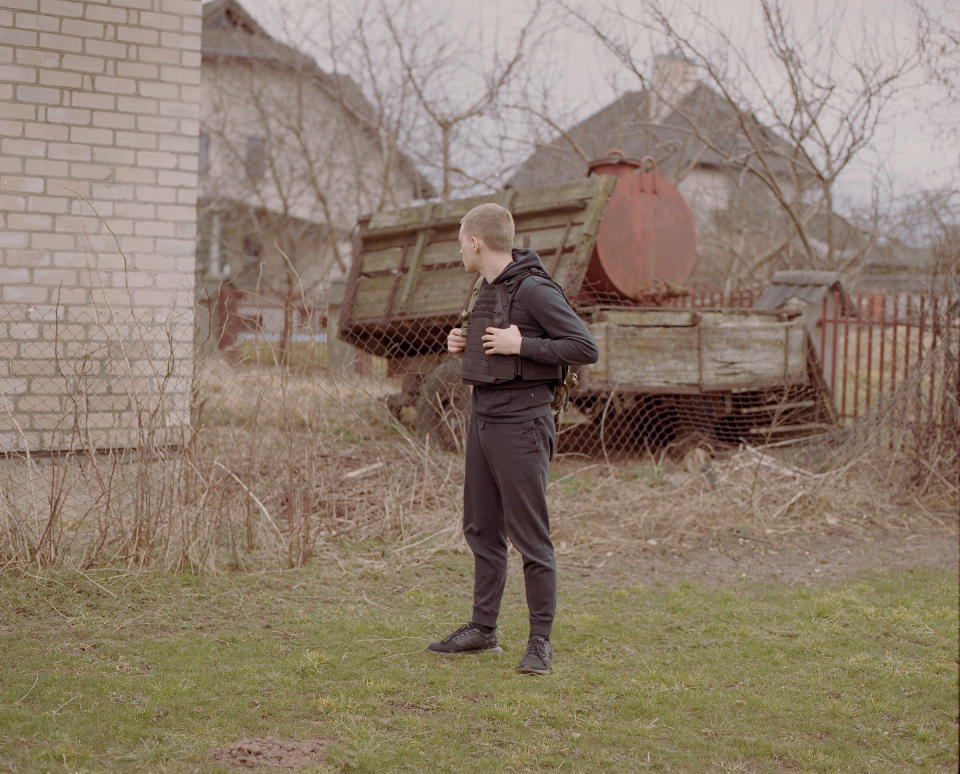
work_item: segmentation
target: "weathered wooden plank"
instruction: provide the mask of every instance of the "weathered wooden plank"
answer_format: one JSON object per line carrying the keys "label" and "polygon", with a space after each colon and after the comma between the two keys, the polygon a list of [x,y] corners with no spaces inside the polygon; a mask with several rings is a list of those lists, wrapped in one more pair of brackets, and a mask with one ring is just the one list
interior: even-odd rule
{"label": "weathered wooden plank", "polygon": [[408,253],[406,259],[406,272],[400,292],[391,305],[393,314],[401,314],[407,307],[407,302],[416,279],[417,274],[421,271],[425,249],[429,243],[432,233],[432,229],[422,229],[417,234],[416,243]]}
{"label": "weathered wooden plank", "polygon": [[[404,247],[414,247],[421,229],[384,239],[364,239],[361,258],[364,272],[371,272],[395,267],[399,263],[397,257]],[[531,248],[542,254],[555,250],[570,221],[566,215],[537,219],[534,227],[528,228],[526,223],[519,222],[514,245],[523,246],[527,240]],[[432,235],[423,255],[423,266],[460,260],[456,228],[437,229]],[[566,244],[572,246],[581,237],[583,230],[582,224],[575,221],[567,236]]]}
{"label": "weathered wooden plank", "polygon": [[520,192],[514,203],[514,209],[520,212],[537,207],[566,200],[591,199],[604,189],[605,185],[600,176],[591,176],[579,181],[552,187],[532,189]]}
{"label": "weathered wooden plank", "polygon": [[783,403],[773,403],[768,405],[764,405],[741,407],[736,412],[742,414],[784,413],[795,409],[808,408],[812,408],[816,406],[816,401],[812,400],[799,401]]}
{"label": "weathered wooden plank", "polygon": [[755,435],[765,435],[775,433],[792,433],[814,431],[819,433],[832,428],[836,425],[818,422],[789,425],[777,425],[761,427],[753,427],[749,428],[748,433]]}
{"label": "weathered wooden plank", "polygon": [[583,223],[571,223],[566,221],[547,228],[518,233],[517,245],[521,244],[521,237],[529,239],[529,247],[535,250],[541,257],[545,265],[549,266],[553,259],[554,254],[562,239],[567,250],[573,248],[580,239],[583,233]]}
{"label": "weathered wooden plank", "polygon": [[702,386],[706,389],[743,384],[775,382],[781,380],[785,383],[805,383],[806,368],[805,355],[802,345],[802,330],[793,331],[786,324],[770,323],[760,324],[739,320],[736,324],[702,325]]}
{"label": "weathered wooden plank", "polygon": [[376,234],[365,233],[361,235],[364,252],[371,252],[414,244],[420,231],[428,227],[434,232],[430,242],[445,241],[456,243],[458,238],[459,225],[455,223],[449,224],[443,224],[435,221],[428,225],[418,224],[402,232],[394,231]]}
{"label": "weathered wooden plank", "polygon": [[382,319],[387,310],[388,303],[393,294],[392,290],[396,279],[395,274],[386,274],[373,277],[359,277],[357,284],[357,289],[351,314],[352,319],[360,322]]}
{"label": "weathered wooden plank", "polygon": [[555,207],[581,199],[588,201],[605,187],[600,177],[594,176],[575,183],[523,192],[506,190],[493,194],[482,195],[444,202],[434,202],[423,205],[377,213],[371,216],[367,225],[368,232],[385,231],[400,228],[414,228],[418,225],[430,225],[440,221],[457,223],[464,214],[475,206],[488,202],[499,202],[512,210],[517,218],[523,218],[526,213],[539,209]]}
{"label": "weathered wooden plank", "polygon": [[585,385],[595,382],[607,384],[662,386],[695,386],[699,384],[697,362],[697,336],[694,328],[662,328],[650,333],[632,326],[623,326],[602,322],[587,325],[599,346],[600,356],[597,363],[583,369],[582,377]]}
{"label": "weathered wooden plank", "polygon": [[661,326],[620,325],[606,321],[592,322],[588,326],[597,341],[600,352],[598,363],[585,369],[583,374],[584,384],[595,382],[661,390],[672,387],[696,387],[705,391],[781,383],[806,384],[805,351],[802,328],[797,324],[766,322],[742,326],[732,319],[727,325]]}
{"label": "weathered wooden plank", "polygon": [[423,269],[430,270],[435,266],[447,264],[461,264],[461,257],[459,251],[459,242],[455,240],[450,241],[433,241],[426,247],[423,253],[422,264]]}
{"label": "weathered wooden plank", "polygon": [[[564,243],[568,252],[575,245],[582,235],[582,226],[574,225],[567,229],[567,222],[548,229],[542,229],[531,232],[518,232],[516,242],[518,246],[524,244],[524,237],[529,237],[529,246],[540,254],[546,267],[552,268],[555,258],[555,253],[565,235]],[[432,266],[460,262],[459,244],[456,239],[439,240],[433,237],[422,253],[421,266],[426,269]],[[387,250],[380,249],[364,254],[362,272],[367,273],[398,266],[401,248],[394,247]],[[407,244],[412,245],[414,240],[409,240]]]}
{"label": "weathered wooden plank", "polygon": [[602,308],[593,313],[596,320],[625,325],[636,325],[641,327],[680,326],[700,324],[707,326],[734,326],[738,327],[754,325],[783,324],[780,313],[758,312],[746,309],[733,308],[720,310],[680,309],[665,307],[622,307]]}
{"label": "weathered wooden plank", "polygon": [[408,297],[406,314],[396,316],[398,321],[414,316],[426,315],[430,316],[459,313],[465,305],[475,281],[476,275],[465,273],[461,267],[453,267],[449,269],[419,273]]}
{"label": "weathered wooden plank", "polygon": [[571,222],[580,224],[584,222],[585,209],[574,211],[546,211],[535,213],[528,217],[522,217],[514,218],[517,236],[531,234],[537,230],[564,227]]}
{"label": "weathered wooden plank", "polygon": [[615,309],[604,309],[596,313],[595,319],[599,322],[607,322],[618,325],[626,325],[640,327],[689,327],[696,324],[695,311],[687,310],[639,308],[619,308]]}
{"label": "weathered wooden plank", "polygon": [[[374,232],[365,232],[362,236],[365,252],[373,252],[395,247],[414,244],[419,233],[426,228],[431,228],[435,234],[430,241],[457,241],[459,228],[459,218],[443,220],[435,219],[427,224],[419,221]],[[582,223],[584,208],[565,209],[560,202],[554,209],[534,211],[526,215],[519,214],[515,218],[516,236],[514,246],[523,246],[525,238],[533,238],[532,233],[544,229],[565,228],[568,223]]]}
{"label": "weathered wooden plank", "polygon": [[[420,261],[421,270],[431,270],[436,266],[442,266],[448,264],[460,264],[459,246],[456,241],[430,242],[424,249]],[[404,248],[395,247],[387,250],[377,250],[364,255],[361,271],[364,275],[371,275],[379,272],[395,270],[401,267],[401,259]],[[415,246],[410,244],[405,247],[409,251],[404,272],[409,267]]]}
{"label": "weathered wooden plank", "polygon": [[[408,322],[421,318],[447,315],[455,316],[464,308],[474,281],[474,275],[469,275],[460,270],[426,272],[418,274],[407,301],[405,313],[388,315],[387,336],[391,330],[401,331]],[[383,323],[387,306],[392,296],[391,289],[395,278],[389,275],[360,279],[357,298],[351,314],[352,327],[360,327],[373,323],[379,324]]]}
{"label": "weathered wooden plank", "polygon": [[[364,272],[358,282],[353,315],[359,319],[383,316],[391,287],[399,274],[401,287],[406,288],[406,301],[401,311],[399,297],[389,314],[399,322],[425,309],[433,313],[458,312],[463,308],[463,297],[456,292],[442,289],[449,288],[471,287],[477,275],[464,273],[459,254],[447,250],[441,251],[433,246],[424,255],[423,266],[420,271],[411,272],[384,268],[391,265],[398,266],[400,258],[396,251],[387,255],[377,254],[376,266],[381,273],[368,275],[366,270],[371,267],[365,263]],[[427,301],[420,297],[421,288],[430,287],[432,295],[439,285],[440,290]],[[544,254],[549,269],[552,265],[553,254]]]}
{"label": "weathered wooden plank", "polygon": [[[549,271],[556,267],[556,251],[565,234],[568,252],[561,256],[561,261],[569,261],[570,255],[569,250],[580,236],[582,229],[572,226],[569,230],[564,226],[535,232],[530,246],[538,252]],[[419,272],[438,271],[437,266],[441,272],[450,267],[462,273],[461,259],[459,253],[459,244],[455,241],[431,241],[422,251]],[[364,255],[362,269],[364,275],[390,271],[395,272],[400,269],[403,252],[403,248],[396,247],[385,250],[377,250]],[[411,270],[415,275],[419,271],[415,265],[410,265],[415,257],[416,245],[409,245],[406,263],[402,270],[404,274],[403,283],[410,282]],[[451,304],[459,303],[459,299],[451,299]],[[358,293],[366,292],[363,288],[358,288]],[[412,302],[408,302],[405,308],[409,309]],[[394,312],[401,308],[396,306]]]}
{"label": "weathered wooden plank", "polygon": [[739,325],[744,322],[747,324],[756,323],[787,322],[791,319],[780,311],[760,310],[753,308],[725,308],[721,309],[694,309],[707,324],[728,325]]}
{"label": "weathered wooden plank", "polygon": [[427,212],[426,207],[421,206],[397,209],[373,214],[367,224],[367,230],[376,230],[424,223]]}
{"label": "weathered wooden plank", "polygon": [[366,223],[365,230],[374,232],[384,230],[413,227],[420,225],[428,226],[433,217],[434,208],[432,203],[411,207],[407,207],[373,214]]}
{"label": "weathered wooden plank", "polygon": [[365,274],[395,270],[401,266],[404,248],[398,246],[364,253],[362,257],[362,265],[360,271]]}
{"label": "weathered wooden plank", "polygon": [[617,178],[612,176],[596,176],[589,179],[596,189],[589,206],[584,214],[583,227],[580,237],[569,259],[557,273],[556,279],[564,288],[569,295],[576,295],[580,291],[596,242],[598,229],[609,197],[616,185]]}
{"label": "weathered wooden plank", "polygon": [[419,225],[431,225],[439,221],[448,225],[457,224],[464,214],[475,206],[489,202],[497,202],[506,206],[511,205],[516,201],[517,191],[505,190],[495,194],[488,194],[442,202],[431,202],[423,205],[376,213],[370,217],[367,230],[373,232],[415,227]]}
{"label": "weathered wooden plank", "polygon": [[515,205],[517,194],[516,190],[506,189],[493,194],[483,195],[444,202],[438,202],[434,215],[437,220],[451,220],[457,223],[472,207],[489,202],[498,203],[512,210]]}
{"label": "weathered wooden plank", "polygon": [[[523,246],[528,240],[530,246],[540,254],[555,250],[571,219],[571,214],[549,213],[532,219],[518,221],[515,246]],[[384,239],[368,236],[363,239],[362,271],[370,272],[396,267],[399,263],[398,256],[404,247],[413,248],[424,228],[418,228],[401,234],[395,234]],[[458,227],[450,226],[445,228],[434,229],[429,242],[425,247],[422,259],[423,266],[460,260],[457,236]],[[567,237],[567,244],[573,245],[582,235],[582,224],[575,220]]]}

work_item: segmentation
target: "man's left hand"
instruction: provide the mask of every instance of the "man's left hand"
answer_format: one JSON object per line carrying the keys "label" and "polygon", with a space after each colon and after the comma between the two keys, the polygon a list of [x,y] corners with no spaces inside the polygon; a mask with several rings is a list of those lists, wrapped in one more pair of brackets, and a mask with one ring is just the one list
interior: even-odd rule
{"label": "man's left hand", "polygon": [[520,355],[522,337],[518,327],[511,324],[508,328],[501,328],[487,327],[481,339],[485,354],[490,355],[496,354],[503,355]]}

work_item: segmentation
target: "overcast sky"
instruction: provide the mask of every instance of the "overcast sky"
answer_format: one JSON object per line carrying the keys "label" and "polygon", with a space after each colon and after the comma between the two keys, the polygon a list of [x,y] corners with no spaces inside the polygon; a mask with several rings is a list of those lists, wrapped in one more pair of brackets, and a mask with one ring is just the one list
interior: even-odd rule
{"label": "overcast sky", "polygon": [[[882,159],[898,192],[960,184],[960,153],[956,129],[951,140],[944,135],[945,126],[960,126],[960,105],[946,103],[937,90],[926,84],[920,71],[910,80],[911,85],[888,110],[871,149],[843,177],[840,194],[854,200],[868,198],[874,167]],[[581,120],[610,102],[621,92],[639,87],[635,78],[616,65],[589,36],[571,31],[560,31],[562,38],[552,54],[549,66],[562,74],[559,98],[573,115]],[[430,0],[422,13],[448,26],[450,38],[463,48],[464,56],[481,55],[493,45],[509,46],[509,39],[531,5],[533,0]],[[913,32],[914,20],[906,0],[788,0],[787,8],[793,14],[799,30],[820,34],[816,20],[829,18],[831,28],[838,25],[856,38],[871,24],[889,22],[890,45],[906,45]],[[324,23],[310,12],[317,5],[309,0],[240,0],[244,7],[274,36],[293,43],[304,30]],[[703,0],[698,4],[704,13],[731,31],[731,38],[744,41],[744,51],[759,37],[759,0]],[[571,0],[587,11],[596,10],[603,4],[592,0]],[[934,10],[959,0],[924,0]],[[646,60],[652,52],[640,51],[637,58]],[[623,0],[623,8],[631,8],[630,0]],[[838,20],[837,11],[842,11],[842,25]]]}

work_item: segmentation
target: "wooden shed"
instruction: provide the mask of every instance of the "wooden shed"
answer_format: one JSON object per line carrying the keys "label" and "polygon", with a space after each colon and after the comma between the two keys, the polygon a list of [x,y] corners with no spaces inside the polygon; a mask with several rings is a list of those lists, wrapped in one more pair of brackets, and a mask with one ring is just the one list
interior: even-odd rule
{"label": "wooden shed", "polygon": [[850,300],[841,275],[836,272],[814,271],[782,271],[774,274],[771,282],[754,305],[754,309],[765,311],[782,311],[799,312],[801,321],[807,333],[826,385],[836,384],[834,370],[837,361],[834,338],[823,336],[824,319],[835,320],[850,311]]}

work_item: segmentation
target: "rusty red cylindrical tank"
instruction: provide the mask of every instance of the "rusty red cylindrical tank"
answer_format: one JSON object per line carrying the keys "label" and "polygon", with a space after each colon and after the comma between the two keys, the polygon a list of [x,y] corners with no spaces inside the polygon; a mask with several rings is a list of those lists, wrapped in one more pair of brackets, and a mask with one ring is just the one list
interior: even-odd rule
{"label": "rusty red cylindrical tank", "polygon": [[655,162],[648,157],[641,161],[625,158],[620,151],[611,151],[606,158],[590,163],[589,172],[600,175],[613,175],[618,178],[614,192],[609,199],[598,231],[596,245],[586,273],[585,284],[594,295],[611,294],[633,300],[641,300],[644,293],[654,288],[655,280],[674,285],[683,285],[692,274],[696,260],[696,240],[694,222],[689,208],[677,189],[658,176]]}

